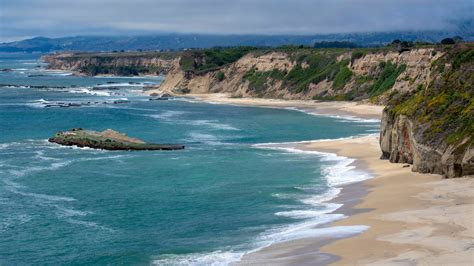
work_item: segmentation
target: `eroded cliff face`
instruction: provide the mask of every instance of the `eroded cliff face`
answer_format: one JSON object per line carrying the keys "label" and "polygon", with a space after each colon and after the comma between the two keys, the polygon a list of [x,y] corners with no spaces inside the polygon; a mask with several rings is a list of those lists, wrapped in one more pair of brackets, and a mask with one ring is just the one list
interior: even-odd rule
{"label": "eroded cliff face", "polygon": [[413,165],[412,170],[416,172],[440,174],[448,178],[470,175],[474,175],[474,149],[470,137],[466,137],[458,143],[452,144],[447,144],[444,140],[437,146],[423,144],[424,140],[420,134],[416,134],[415,123],[413,120],[404,115],[393,116],[386,109],[383,113],[381,124],[380,145],[382,152],[382,159],[387,159],[394,163],[405,163]]}
{"label": "eroded cliff face", "polygon": [[[310,59],[299,60],[297,55],[287,52],[271,52],[263,54],[249,53],[233,63],[214,70],[202,73],[184,72],[176,60],[167,75],[165,81],[160,88],[164,91],[202,93],[227,92],[239,97],[261,97],[291,99],[354,100],[368,99],[375,95],[374,102],[381,103],[386,102],[390,94],[394,91],[408,92],[420,85],[426,85],[430,78],[430,65],[441,56],[442,52],[434,52],[433,48],[410,50],[403,53],[382,51],[367,53],[358,58],[352,59],[352,52],[346,52],[333,56],[336,58],[333,64],[339,64],[338,68],[347,68],[348,77],[344,80],[342,86],[334,84],[337,80],[336,74],[322,73],[328,77],[319,78],[318,76],[311,78],[311,72],[307,81],[302,88],[296,89],[291,87],[303,82],[296,77],[293,81],[280,75],[291,75],[294,71],[310,72],[312,67]],[[403,66],[403,70],[398,76],[394,77],[394,81],[388,90],[374,93],[369,92],[376,82],[383,83],[380,77],[384,70],[382,63],[387,62],[395,66]],[[258,78],[257,82],[248,77],[252,73]],[[271,74],[279,72],[280,76]]]}
{"label": "eroded cliff face", "polygon": [[[284,53],[273,52],[262,55],[256,55],[249,53],[233,63],[216,70],[198,74],[182,71],[178,60],[170,70],[166,76],[165,80],[159,88],[164,91],[178,92],[184,89],[191,93],[209,93],[226,92],[238,96],[256,96],[249,88],[249,82],[243,77],[252,69],[257,69],[260,71],[272,71],[274,68],[282,71],[288,71],[292,69],[293,64],[290,60],[288,55]],[[275,97],[281,93],[279,84],[269,83],[270,88],[267,96],[271,96]],[[219,79],[219,75],[223,75],[223,78]]]}
{"label": "eroded cliff face", "polygon": [[433,173],[440,174],[446,177],[456,177],[474,174],[474,74],[472,70],[474,65],[474,45],[460,45],[450,48],[444,56],[429,66],[430,72],[421,71],[427,78],[423,86],[411,91],[402,91],[393,96],[384,110],[381,123],[380,144],[383,153],[382,158],[386,158],[395,163],[408,163],[413,164],[413,171],[425,173]]}
{"label": "eroded cliff face", "polygon": [[95,54],[81,53],[63,53],[59,54],[42,56],[42,59],[48,64],[48,68],[53,69],[72,71],[85,75],[113,74],[117,75],[162,74],[166,74],[179,60],[179,55],[160,53],[99,53]]}

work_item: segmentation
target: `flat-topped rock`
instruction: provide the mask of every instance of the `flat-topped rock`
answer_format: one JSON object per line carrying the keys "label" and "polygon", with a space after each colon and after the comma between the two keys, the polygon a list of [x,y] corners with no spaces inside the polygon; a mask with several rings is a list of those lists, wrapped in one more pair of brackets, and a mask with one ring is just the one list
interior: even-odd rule
{"label": "flat-topped rock", "polygon": [[91,148],[109,150],[177,150],[184,149],[183,145],[147,143],[139,139],[130,137],[125,134],[109,129],[101,132],[82,129],[83,128],[75,128],[68,131],[59,131],[52,137],[47,140],[61,145],[70,146],[87,147]]}

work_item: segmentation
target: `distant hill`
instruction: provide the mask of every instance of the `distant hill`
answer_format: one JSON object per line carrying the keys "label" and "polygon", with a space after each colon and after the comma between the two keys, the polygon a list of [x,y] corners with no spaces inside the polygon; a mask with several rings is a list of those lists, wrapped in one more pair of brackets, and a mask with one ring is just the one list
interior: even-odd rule
{"label": "distant hill", "polygon": [[259,47],[266,46],[271,47],[285,45],[303,45],[312,46],[318,42],[330,42],[339,41],[350,42],[363,47],[377,46],[385,44],[397,39],[411,41],[421,41],[438,42],[444,38],[459,35],[466,40],[474,40],[474,34],[471,28],[466,26],[464,30],[460,31],[420,31],[404,32],[370,33],[337,34],[315,35],[300,36],[296,35],[213,35],[191,34],[166,34],[150,36],[82,36],[55,38],[38,37],[14,42],[0,44],[0,52],[39,52],[43,53],[47,52],[64,51],[119,51],[124,50],[128,51],[135,50],[180,50],[188,48],[207,48],[219,46],[223,47],[234,46],[255,46]]}

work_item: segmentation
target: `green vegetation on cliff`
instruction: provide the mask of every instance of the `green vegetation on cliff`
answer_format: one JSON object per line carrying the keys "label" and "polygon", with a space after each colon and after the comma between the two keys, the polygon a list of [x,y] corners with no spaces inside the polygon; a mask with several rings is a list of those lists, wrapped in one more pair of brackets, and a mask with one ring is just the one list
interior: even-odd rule
{"label": "green vegetation on cliff", "polygon": [[215,48],[203,50],[199,50],[187,51],[182,54],[180,61],[180,65],[182,70],[188,72],[202,73],[218,69],[225,65],[232,63],[238,60],[243,56],[249,52],[253,50],[258,49],[253,47],[237,47],[233,48]]}
{"label": "green vegetation on cliff", "polygon": [[380,62],[379,66],[381,70],[379,75],[377,79],[374,83],[369,90],[369,96],[377,96],[383,93],[389,89],[392,88],[395,83],[398,76],[406,69],[406,65],[403,64],[399,66],[396,65],[391,62]]}
{"label": "green vegetation on cliff", "polygon": [[470,143],[474,143],[474,70],[474,45],[467,44],[447,49],[446,55],[437,60],[432,66],[434,73],[433,75],[434,79],[427,87],[419,86],[414,93],[401,95],[394,95],[390,101],[387,108],[391,115],[406,115],[416,122],[415,127],[415,134],[421,134],[422,139],[425,143],[438,144],[445,139],[448,144],[455,144],[460,142],[467,138],[470,138]]}
{"label": "green vegetation on cliff", "polygon": [[[253,69],[249,70],[244,77],[250,84],[250,88],[258,94],[265,90],[267,82],[271,82],[278,80],[282,81],[282,87],[286,88],[290,91],[296,93],[306,93],[311,83],[316,84],[324,80],[334,81],[333,88],[336,90],[342,89],[352,76],[352,71],[348,68],[349,60],[337,60],[337,57],[341,55],[344,50],[336,49],[320,51],[313,49],[302,49],[290,50],[291,56],[295,59],[296,64],[289,72],[276,70],[264,72]],[[274,80],[272,81],[266,80],[270,78]]]}
{"label": "green vegetation on cliff", "polygon": [[94,65],[89,65],[82,67],[79,71],[87,75],[93,76],[102,74],[106,75],[111,74],[109,75],[130,76],[135,76],[141,74],[159,74],[163,70],[156,66],[147,66],[149,67],[141,66],[116,66]]}

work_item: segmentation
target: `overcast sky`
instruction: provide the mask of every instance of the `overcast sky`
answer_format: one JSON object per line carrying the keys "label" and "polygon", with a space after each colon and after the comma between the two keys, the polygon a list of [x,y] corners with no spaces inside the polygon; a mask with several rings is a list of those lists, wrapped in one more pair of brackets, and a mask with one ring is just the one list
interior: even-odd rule
{"label": "overcast sky", "polygon": [[474,0],[220,0],[49,0],[0,0],[0,41],[10,41],[36,36],[52,37],[97,34],[119,35],[138,34],[151,34],[163,32],[235,34],[305,34],[408,30],[428,30],[451,29],[457,20],[472,19],[474,12]]}

